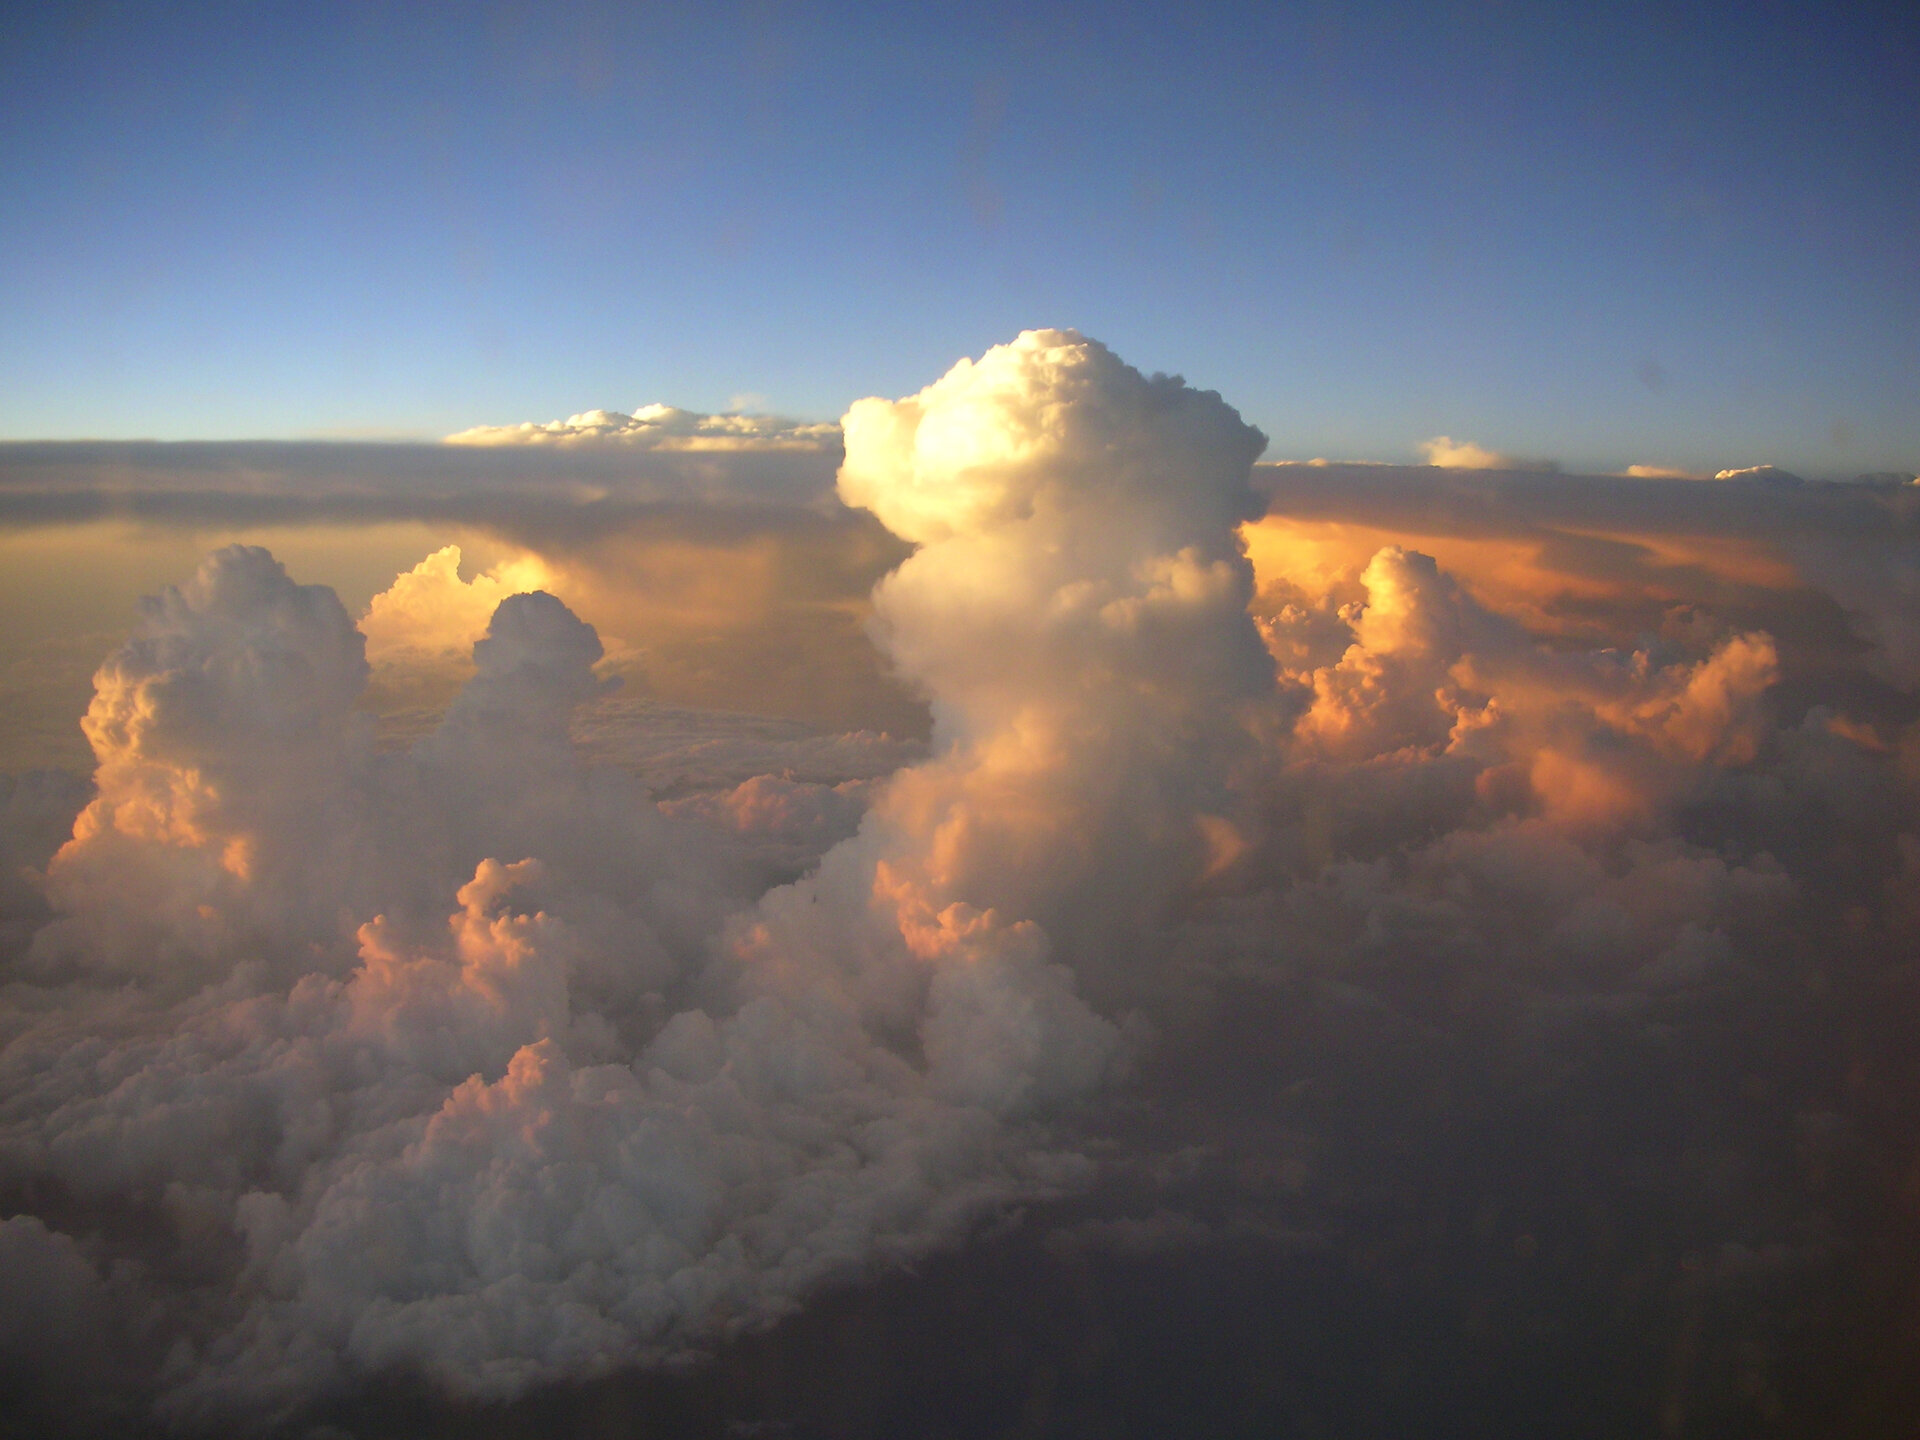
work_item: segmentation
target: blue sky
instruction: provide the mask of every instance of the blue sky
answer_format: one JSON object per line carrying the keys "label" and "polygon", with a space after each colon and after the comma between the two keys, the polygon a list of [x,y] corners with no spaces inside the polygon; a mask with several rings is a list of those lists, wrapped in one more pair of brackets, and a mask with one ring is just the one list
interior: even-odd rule
{"label": "blue sky", "polygon": [[1920,466],[1920,24],[1897,8],[1417,6],[662,7],[258,4],[46,6],[10,21],[0,93],[0,438],[410,436],[656,401],[833,418],[858,395],[915,390],[955,360],[1032,325],[1075,325],[1135,362],[1219,390],[1274,439],[1270,455],[1406,459],[1434,433],[1578,466],[1780,464],[1815,475]]}

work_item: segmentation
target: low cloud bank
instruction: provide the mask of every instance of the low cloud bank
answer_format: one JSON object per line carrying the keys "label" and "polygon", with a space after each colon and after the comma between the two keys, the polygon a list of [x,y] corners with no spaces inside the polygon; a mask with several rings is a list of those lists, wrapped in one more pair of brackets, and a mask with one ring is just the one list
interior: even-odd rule
{"label": "low cloud bank", "polygon": [[[1492,1115],[1566,1115],[1581,1136],[1577,1187],[1554,1151],[1509,1139],[1518,1173],[1565,1180],[1503,1245],[1523,1261],[1556,1244],[1558,1211],[1659,1193],[1721,1259],[1659,1258],[1698,1295],[1831,1266],[1855,1239],[1820,1188],[1869,1143],[1889,1176],[1912,1158],[1881,1122],[1912,1102],[1891,1062],[1920,925],[1920,650],[1896,597],[1917,573],[1912,490],[1526,477],[1417,468],[1253,465],[1266,440],[1214,394],[1136,371],[1073,331],[1036,331],[957,366],[918,394],[850,409],[837,491],[910,547],[872,594],[872,640],[933,716],[924,751],[881,735],[699,734],[699,715],[633,700],[644,764],[596,766],[575,742],[580,717],[615,703],[606,639],[558,596],[589,570],[460,572],[457,552],[431,554],[354,619],[259,548],[229,547],[147,604],[139,631],[99,669],[87,721],[94,789],[23,779],[0,795],[0,856],[34,874],[0,893],[0,1283],[49,1320],[0,1331],[0,1363],[33,1376],[72,1338],[109,1398],[187,1428],[258,1427],[396,1373],[486,1401],[695,1352],[798,1313],[823,1284],[924,1255],[1010,1203],[1078,1194],[1090,1208],[1041,1247],[1061,1265],[1241,1250],[1326,1257],[1360,1234],[1379,1256],[1423,1224],[1505,1235],[1449,1151],[1438,1191],[1412,1161]],[[409,748],[382,751],[360,699],[382,667],[399,677],[453,668],[455,698]],[[1659,1102],[1605,1111],[1580,1096],[1633,1094],[1626,1072]]]}

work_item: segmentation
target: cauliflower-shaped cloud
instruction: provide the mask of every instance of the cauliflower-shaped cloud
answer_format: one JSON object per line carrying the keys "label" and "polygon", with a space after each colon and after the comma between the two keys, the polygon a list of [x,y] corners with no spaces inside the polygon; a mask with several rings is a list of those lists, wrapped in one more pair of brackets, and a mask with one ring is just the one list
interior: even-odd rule
{"label": "cauliflower-shaped cloud", "polygon": [[1419,448],[1428,464],[1439,468],[1539,472],[1552,472],[1560,469],[1556,460],[1519,457],[1491,450],[1469,441],[1456,441],[1445,434],[1422,442]]}

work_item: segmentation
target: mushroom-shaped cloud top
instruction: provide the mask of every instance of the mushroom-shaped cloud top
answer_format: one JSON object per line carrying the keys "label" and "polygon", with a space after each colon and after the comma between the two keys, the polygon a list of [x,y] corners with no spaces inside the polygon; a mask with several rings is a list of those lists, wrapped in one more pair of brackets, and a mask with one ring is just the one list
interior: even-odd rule
{"label": "mushroom-shaped cloud top", "polygon": [[962,359],[934,384],[897,402],[872,397],[855,402],[842,421],[847,451],[837,486],[847,504],[869,509],[897,535],[922,544],[983,532],[1045,512],[1068,512],[1117,502],[1178,510],[1204,531],[1230,527],[1258,510],[1248,473],[1267,441],[1214,392],[1191,390],[1179,376],[1143,376],[1102,345],[1070,330],[1032,330],[974,360]]}

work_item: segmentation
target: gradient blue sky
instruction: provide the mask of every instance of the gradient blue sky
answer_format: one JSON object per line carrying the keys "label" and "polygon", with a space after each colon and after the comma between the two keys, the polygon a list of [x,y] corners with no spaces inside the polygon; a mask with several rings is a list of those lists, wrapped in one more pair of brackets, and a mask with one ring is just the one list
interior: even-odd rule
{"label": "gradient blue sky", "polygon": [[1405,459],[1437,432],[1582,467],[1775,463],[1816,475],[1920,466],[1920,28],[1912,9],[1475,5],[1124,7],[337,5],[24,6],[8,19],[0,82],[0,438],[409,436],[656,401],[832,418],[860,394],[901,394],[1025,326],[1076,325],[1138,364],[1217,389],[1274,438],[1270,455]]}

